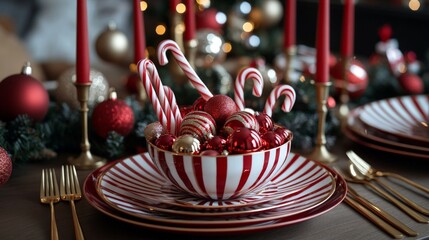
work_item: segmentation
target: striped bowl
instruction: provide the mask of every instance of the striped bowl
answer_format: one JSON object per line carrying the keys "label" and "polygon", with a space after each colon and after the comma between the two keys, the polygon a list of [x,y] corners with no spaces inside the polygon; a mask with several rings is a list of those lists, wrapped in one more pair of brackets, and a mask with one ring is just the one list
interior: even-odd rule
{"label": "striped bowl", "polygon": [[288,166],[286,161],[291,147],[292,133],[287,142],[280,146],[267,150],[243,154],[208,156],[181,154],[163,150],[148,142],[148,147],[149,153],[159,171],[177,187],[182,190],[197,197],[219,200],[223,200],[235,198],[247,193],[263,188],[276,174],[281,169]]}

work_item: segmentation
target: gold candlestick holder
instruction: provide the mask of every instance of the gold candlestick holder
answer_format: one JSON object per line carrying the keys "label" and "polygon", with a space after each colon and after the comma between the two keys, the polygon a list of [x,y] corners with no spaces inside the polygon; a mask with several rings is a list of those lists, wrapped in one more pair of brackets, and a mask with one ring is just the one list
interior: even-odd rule
{"label": "gold candlestick holder", "polygon": [[170,16],[171,32],[171,36],[172,40],[174,40],[182,50],[184,49],[183,44],[183,39],[184,27],[181,14],[180,14],[176,11]]}
{"label": "gold candlestick holder", "polygon": [[197,48],[198,42],[196,39],[192,39],[190,40],[185,42],[185,56],[193,69],[195,69],[195,63]]}
{"label": "gold candlestick holder", "polygon": [[284,78],[284,82],[288,84],[289,84],[292,82],[290,78],[290,74],[292,67],[293,64],[291,63],[293,62],[296,55],[296,50],[297,52],[296,46],[291,46],[293,47],[286,48],[285,51],[285,61]]}
{"label": "gold candlestick holder", "polygon": [[81,153],[78,157],[68,159],[69,163],[75,165],[79,169],[92,169],[97,168],[105,164],[106,160],[97,156],[92,155],[90,151],[90,144],[88,138],[88,107],[89,91],[91,84],[90,82],[88,83],[75,83],[77,91],[77,97],[80,104],[82,130],[81,149]]}
{"label": "gold candlestick holder", "polygon": [[339,118],[341,125],[342,129],[346,124],[347,118],[349,111],[348,103],[350,98],[349,97],[348,86],[349,82],[347,74],[351,63],[351,59],[350,57],[346,57],[342,59],[342,73],[343,81],[341,81],[340,90],[340,94],[339,101],[340,99],[340,104],[337,110],[337,117]]}
{"label": "gold candlestick holder", "polygon": [[316,91],[316,95],[318,119],[318,129],[316,139],[316,144],[312,152],[308,157],[311,159],[324,163],[329,163],[333,162],[338,158],[333,154],[327,150],[326,145],[325,127],[327,111],[328,111],[327,104],[327,100],[329,93],[329,88],[332,83],[330,82],[316,82],[312,81],[312,84],[314,84]]}

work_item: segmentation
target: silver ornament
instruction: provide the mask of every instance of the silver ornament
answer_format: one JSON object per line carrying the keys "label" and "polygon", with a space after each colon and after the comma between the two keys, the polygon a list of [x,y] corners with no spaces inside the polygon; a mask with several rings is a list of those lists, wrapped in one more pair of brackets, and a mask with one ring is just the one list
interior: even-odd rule
{"label": "silver ornament", "polygon": [[[58,80],[58,86],[54,93],[54,95],[58,103],[66,103],[70,107],[74,109],[79,109],[80,105],[77,99],[77,95],[76,88],[74,84],[76,81],[76,73],[74,67],[61,74]],[[89,77],[92,83],[90,87],[89,93],[88,106],[92,107],[98,103],[102,102],[108,98],[109,90],[109,84],[104,75],[100,72],[91,68]]]}

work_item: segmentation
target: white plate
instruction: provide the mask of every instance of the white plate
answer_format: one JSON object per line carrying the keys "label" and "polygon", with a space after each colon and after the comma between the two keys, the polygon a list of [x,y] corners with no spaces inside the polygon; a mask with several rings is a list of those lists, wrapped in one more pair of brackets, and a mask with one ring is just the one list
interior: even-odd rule
{"label": "white plate", "polygon": [[373,128],[383,132],[401,137],[407,140],[427,144],[429,143],[429,95],[418,95],[414,96],[406,96],[377,101],[367,104],[363,106],[359,116],[363,123]]}
{"label": "white plate", "polygon": [[261,204],[248,207],[214,212],[189,211],[169,205],[162,204],[164,196],[155,194],[149,198],[145,194],[147,188],[156,192],[164,187],[168,182],[160,174],[152,162],[148,153],[138,155],[119,161],[101,175],[97,185],[97,189],[102,199],[112,207],[124,213],[147,220],[183,226],[214,226],[239,225],[267,221],[297,214],[318,206],[328,199],[335,190],[335,181],[331,173],[318,164],[303,157],[292,154],[289,166],[279,172],[273,180],[277,187],[279,192],[284,192],[284,197]]}

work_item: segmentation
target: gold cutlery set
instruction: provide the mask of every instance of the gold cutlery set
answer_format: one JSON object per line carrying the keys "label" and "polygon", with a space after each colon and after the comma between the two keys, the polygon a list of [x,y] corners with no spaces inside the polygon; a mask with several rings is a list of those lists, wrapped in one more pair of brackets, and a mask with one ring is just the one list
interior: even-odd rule
{"label": "gold cutlery set", "polygon": [[51,239],[58,239],[58,232],[55,217],[54,203],[57,203],[61,200],[70,202],[76,239],[79,240],[83,240],[84,238],[82,230],[77,216],[76,209],[74,201],[80,200],[82,196],[75,166],[69,165],[63,165],[61,169],[60,188],[58,185],[55,170],[51,168],[52,169],[43,169],[42,172],[40,194],[40,198],[41,202],[46,204],[50,204],[51,216]]}
{"label": "gold cutlery set", "polygon": [[[420,223],[429,223],[429,219],[423,215],[429,216],[429,210],[417,204],[399,192],[381,179],[385,177],[393,178],[407,184],[417,190],[429,194],[429,189],[395,173],[385,172],[379,171],[373,168],[353,151],[348,151],[346,154],[350,161],[348,171],[344,171],[338,168],[334,169],[348,182],[358,184],[363,184],[388,201],[417,222]],[[406,236],[418,236],[417,232],[407,226],[375,204],[366,199],[360,195],[348,184],[348,191],[345,202],[372,222],[387,233],[394,238],[403,238],[405,233]]]}

